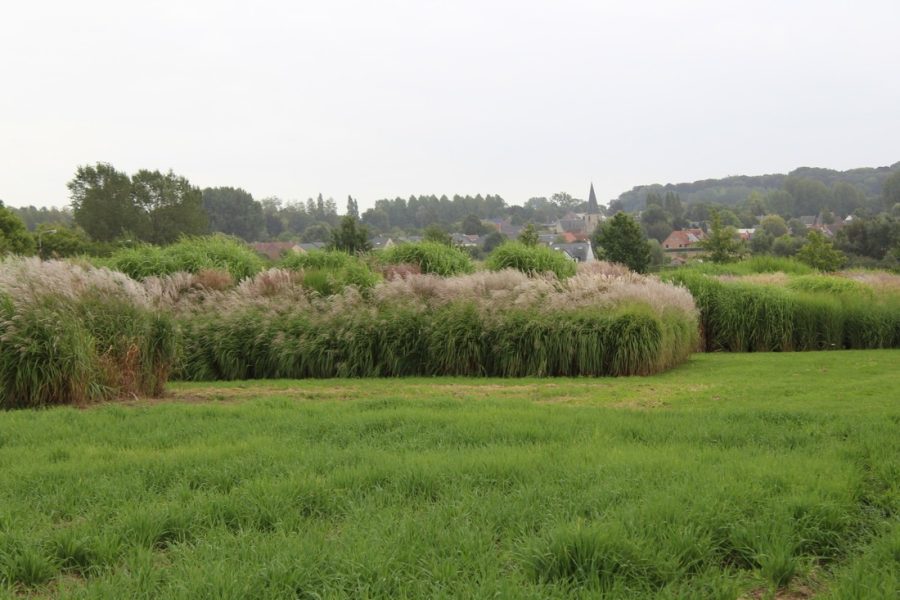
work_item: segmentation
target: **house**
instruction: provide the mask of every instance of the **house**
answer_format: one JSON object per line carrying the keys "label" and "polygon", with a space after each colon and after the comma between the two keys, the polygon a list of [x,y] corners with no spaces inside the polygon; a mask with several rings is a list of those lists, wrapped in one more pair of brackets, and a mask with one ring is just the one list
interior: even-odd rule
{"label": "house", "polygon": [[668,237],[663,241],[662,245],[665,250],[674,250],[697,249],[699,242],[706,238],[706,236],[702,229],[695,228],[685,229],[672,231]]}
{"label": "house", "polygon": [[375,236],[369,240],[370,243],[373,249],[382,249],[389,248],[395,245],[395,243],[392,238],[384,236]]}
{"label": "house", "polygon": [[550,247],[554,250],[562,252],[572,260],[576,262],[593,262],[595,259],[590,242],[576,242],[574,243],[553,243]]}
{"label": "house", "polygon": [[461,247],[478,247],[483,244],[483,240],[480,236],[458,233],[451,234],[451,240],[453,245]]}
{"label": "house", "polygon": [[737,231],[738,237],[743,241],[749,241],[753,236],[755,232],[755,228],[739,228],[735,231]]}
{"label": "house", "polygon": [[324,250],[326,246],[326,242],[316,242],[312,242],[296,244],[299,246],[301,252],[308,252],[314,250]]}
{"label": "house", "polygon": [[555,227],[556,233],[561,234],[568,232],[577,233],[581,233],[585,231],[585,222],[580,216],[574,213],[568,213],[556,222]]}
{"label": "house", "polygon": [[290,251],[299,253],[304,251],[299,244],[292,242],[258,242],[251,245],[253,250],[258,253],[273,261],[279,260],[285,253]]}

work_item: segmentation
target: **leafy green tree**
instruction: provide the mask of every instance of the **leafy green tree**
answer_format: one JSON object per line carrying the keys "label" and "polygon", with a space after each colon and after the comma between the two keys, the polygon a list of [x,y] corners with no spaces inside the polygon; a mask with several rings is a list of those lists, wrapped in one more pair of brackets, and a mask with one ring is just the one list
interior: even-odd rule
{"label": "leafy green tree", "polygon": [[63,223],[49,223],[40,225],[35,232],[35,237],[38,243],[38,253],[43,259],[60,258],[91,254],[96,254],[95,246],[84,231],[75,226],[68,226]]}
{"label": "leafy green tree", "polygon": [[352,196],[348,195],[347,202],[347,216],[353,217],[354,221],[358,221],[360,217],[359,211],[358,204],[357,200],[353,199]]}
{"label": "leafy green tree", "polygon": [[34,252],[34,241],[22,220],[0,201],[0,255],[8,254],[29,255]]}
{"label": "leafy green tree", "polygon": [[131,179],[126,173],[118,171],[107,163],[98,163],[94,166],[79,166],[74,177],[68,184],[74,220],[92,239],[102,241],[111,241],[142,229],[142,216],[140,210],[133,200]]}
{"label": "leafy green tree", "polygon": [[598,225],[593,235],[593,240],[598,256],[605,260],[622,264],[639,273],[646,273],[651,261],[651,248],[641,228],[633,218],[623,212],[619,212],[610,219]]}
{"label": "leafy green tree", "polygon": [[240,188],[224,187],[203,189],[202,200],[203,207],[208,217],[210,232],[219,232],[239,237],[249,242],[260,240],[266,235],[266,219],[262,204],[253,199],[252,195]]}
{"label": "leafy green tree", "polygon": [[[657,203],[649,204],[647,208],[642,212],[640,218],[642,227],[646,233],[648,238],[654,239],[660,242],[664,241],[673,230],[672,221],[672,217],[666,209],[662,205],[663,199],[657,196]],[[648,203],[652,198],[648,196]]]}
{"label": "leafy green tree", "polygon": [[750,241],[750,249],[753,254],[762,254],[769,253],[772,249],[775,238],[765,230],[759,228],[754,234]]}
{"label": "leafy green tree", "polygon": [[448,246],[452,246],[452,239],[450,235],[439,226],[433,224],[426,227],[423,236],[423,241],[436,242]]}
{"label": "leafy green tree", "polygon": [[484,253],[488,254],[507,240],[507,236],[497,231],[493,231],[485,237],[482,249]]}
{"label": "leafy green tree", "polygon": [[141,240],[160,245],[169,244],[186,235],[201,235],[208,232],[208,220],[203,208],[202,195],[199,189],[191,185],[187,179],[170,171],[164,174],[159,171],[140,170],[132,176],[132,194],[134,202],[142,213],[141,226],[136,232]]}
{"label": "leafy green tree", "polygon": [[810,230],[807,235],[807,241],[799,250],[796,255],[799,260],[812,267],[822,271],[834,271],[843,266],[846,262],[846,256],[839,250],[835,249],[832,243],[820,231]]}
{"label": "leafy green tree", "polygon": [[900,247],[900,220],[884,213],[870,219],[857,218],[840,230],[837,236],[838,245],[845,252],[878,260],[883,259],[892,249]]}
{"label": "leafy green tree", "polygon": [[326,222],[317,222],[305,228],[302,233],[300,238],[302,242],[322,242],[329,241],[331,237],[331,227]]}
{"label": "leafy green tree", "polygon": [[774,214],[770,214],[763,218],[759,225],[759,230],[766,233],[774,239],[779,237],[788,233],[788,228],[786,222],[781,216]]}
{"label": "leafy green tree", "polygon": [[478,216],[474,214],[469,214],[463,220],[461,224],[461,230],[464,235],[484,235],[489,228],[486,227]]}
{"label": "leafy green tree", "polygon": [[784,235],[777,238],[773,241],[771,250],[774,255],[785,257],[794,256],[803,243],[802,239],[800,238],[788,235]]}
{"label": "leafy green tree", "polygon": [[528,223],[523,229],[518,237],[518,241],[529,247],[534,247],[538,245],[539,241],[539,235],[533,223]]}
{"label": "leafy green tree", "polygon": [[699,243],[700,247],[707,251],[709,259],[715,263],[725,263],[734,261],[739,259],[743,249],[742,242],[738,239],[736,230],[730,226],[723,226],[719,211],[713,211],[710,229],[706,238]]}
{"label": "leafy green tree", "polygon": [[885,181],[883,185],[882,198],[885,207],[891,207],[895,204],[900,202],[900,169],[890,175]]}
{"label": "leafy green tree", "polygon": [[331,231],[331,241],[327,247],[332,250],[338,250],[354,254],[364,253],[371,250],[368,231],[365,225],[359,225],[356,220],[350,215],[346,215],[342,219],[338,228]]}

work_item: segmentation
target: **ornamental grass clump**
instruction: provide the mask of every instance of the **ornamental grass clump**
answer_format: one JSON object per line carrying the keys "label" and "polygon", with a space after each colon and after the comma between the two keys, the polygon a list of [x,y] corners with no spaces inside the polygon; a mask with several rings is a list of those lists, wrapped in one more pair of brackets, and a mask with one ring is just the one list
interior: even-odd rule
{"label": "ornamental grass clump", "polygon": [[0,408],[36,407],[60,404],[77,404],[124,396],[161,394],[175,358],[176,332],[172,318],[153,308],[147,293],[141,285],[120,273],[57,261],[42,262],[38,259],[13,259],[0,263]]}
{"label": "ornamental grass clump", "polygon": [[145,245],[120,250],[114,253],[107,259],[101,261],[102,265],[123,273],[137,280],[168,275],[179,272],[198,273],[209,270],[226,270],[235,282],[254,275],[262,270],[264,266],[263,259],[241,240],[221,234],[207,236],[184,237],[174,244],[162,247]]}
{"label": "ornamental grass clump", "polygon": [[755,278],[716,278],[687,270],[672,273],[669,277],[673,282],[686,286],[693,295],[699,309],[703,344],[706,351],[789,351],[900,347],[900,295],[888,292],[876,293],[873,288],[854,280],[820,275],[803,275],[768,281]]}
{"label": "ornamental grass clump", "polygon": [[304,287],[323,296],[333,295],[352,285],[361,290],[373,287],[381,277],[369,268],[368,264],[359,257],[340,251],[313,250],[305,253],[288,253],[279,264],[280,268],[301,273],[300,278]]}
{"label": "ornamental grass clump", "polygon": [[576,263],[570,259],[563,253],[542,245],[530,246],[517,241],[510,241],[502,244],[492,251],[485,263],[489,270],[498,271],[505,269],[515,269],[530,275],[540,275],[546,273],[553,273],[557,278],[562,279],[572,276],[576,271]]}
{"label": "ornamental grass clump", "polygon": [[383,250],[378,253],[378,258],[384,265],[398,265],[403,264],[416,265],[421,273],[438,275],[445,277],[474,272],[474,265],[469,255],[462,250],[438,242],[422,241],[424,242],[399,244]]}
{"label": "ornamental grass clump", "polygon": [[683,361],[698,346],[697,314],[688,291],[637,275],[616,276],[586,273],[561,282],[553,275],[530,277],[519,271],[509,270],[445,278],[434,275],[412,275],[380,283],[364,296],[354,286],[329,296],[297,296],[296,283],[280,271],[266,272],[279,282],[265,298],[255,292],[262,275],[225,293],[209,292],[215,301],[192,298],[200,306],[216,307],[213,311],[195,310],[183,305],[178,308],[184,339],[178,376],[188,379],[219,379],[444,375],[479,376],[629,375],[659,372]]}

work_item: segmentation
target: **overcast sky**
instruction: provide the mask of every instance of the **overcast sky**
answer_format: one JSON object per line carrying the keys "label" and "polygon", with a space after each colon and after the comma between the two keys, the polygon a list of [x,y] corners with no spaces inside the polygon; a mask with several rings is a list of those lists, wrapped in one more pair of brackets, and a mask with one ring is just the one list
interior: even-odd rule
{"label": "overcast sky", "polygon": [[639,184],[787,171],[798,166],[845,168],[888,165],[900,159],[900,4],[897,0],[663,1],[468,1],[227,1],[130,2],[90,0],[5,2],[0,20],[0,198],[12,205],[67,205],[67,183],[80,163],[109,162],[121,170],[172,169],[199,186],[241,186],[258,198],[304,199],[319,193],[336,198],[342,211],[348,193],[369,208],[377,198],[426,194],[501,194],[510,204],[564,190],[583,199],[592,180],[602,203]]}

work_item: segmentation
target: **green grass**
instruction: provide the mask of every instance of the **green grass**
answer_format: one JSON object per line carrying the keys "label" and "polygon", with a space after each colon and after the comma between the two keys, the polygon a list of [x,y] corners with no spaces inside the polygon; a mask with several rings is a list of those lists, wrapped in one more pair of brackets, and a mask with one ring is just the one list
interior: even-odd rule
{"label": "green grass", "polygon": [[900,502],[899,351],[883,350],[795,354],[701,354],[668,373],[641,379],[438,379],[321,380],[174,384],[174,401],[0,413],[0,594],[72,598],[485,598],[701,598],[774,597],[775,590],[808,589],[832,598],[894,598],[900,570],[897,533]]}
{"label": "green grass", "polygon": [[493,250],[484,263],[488,270],[497,271],[510,268],[518,270],[531,275],[539,275],[550,272],[555,274],[557,278],[562,279],[576,275],[576,264],[562,253],[542,245],[532,246],[516,241],[507,241]]}

